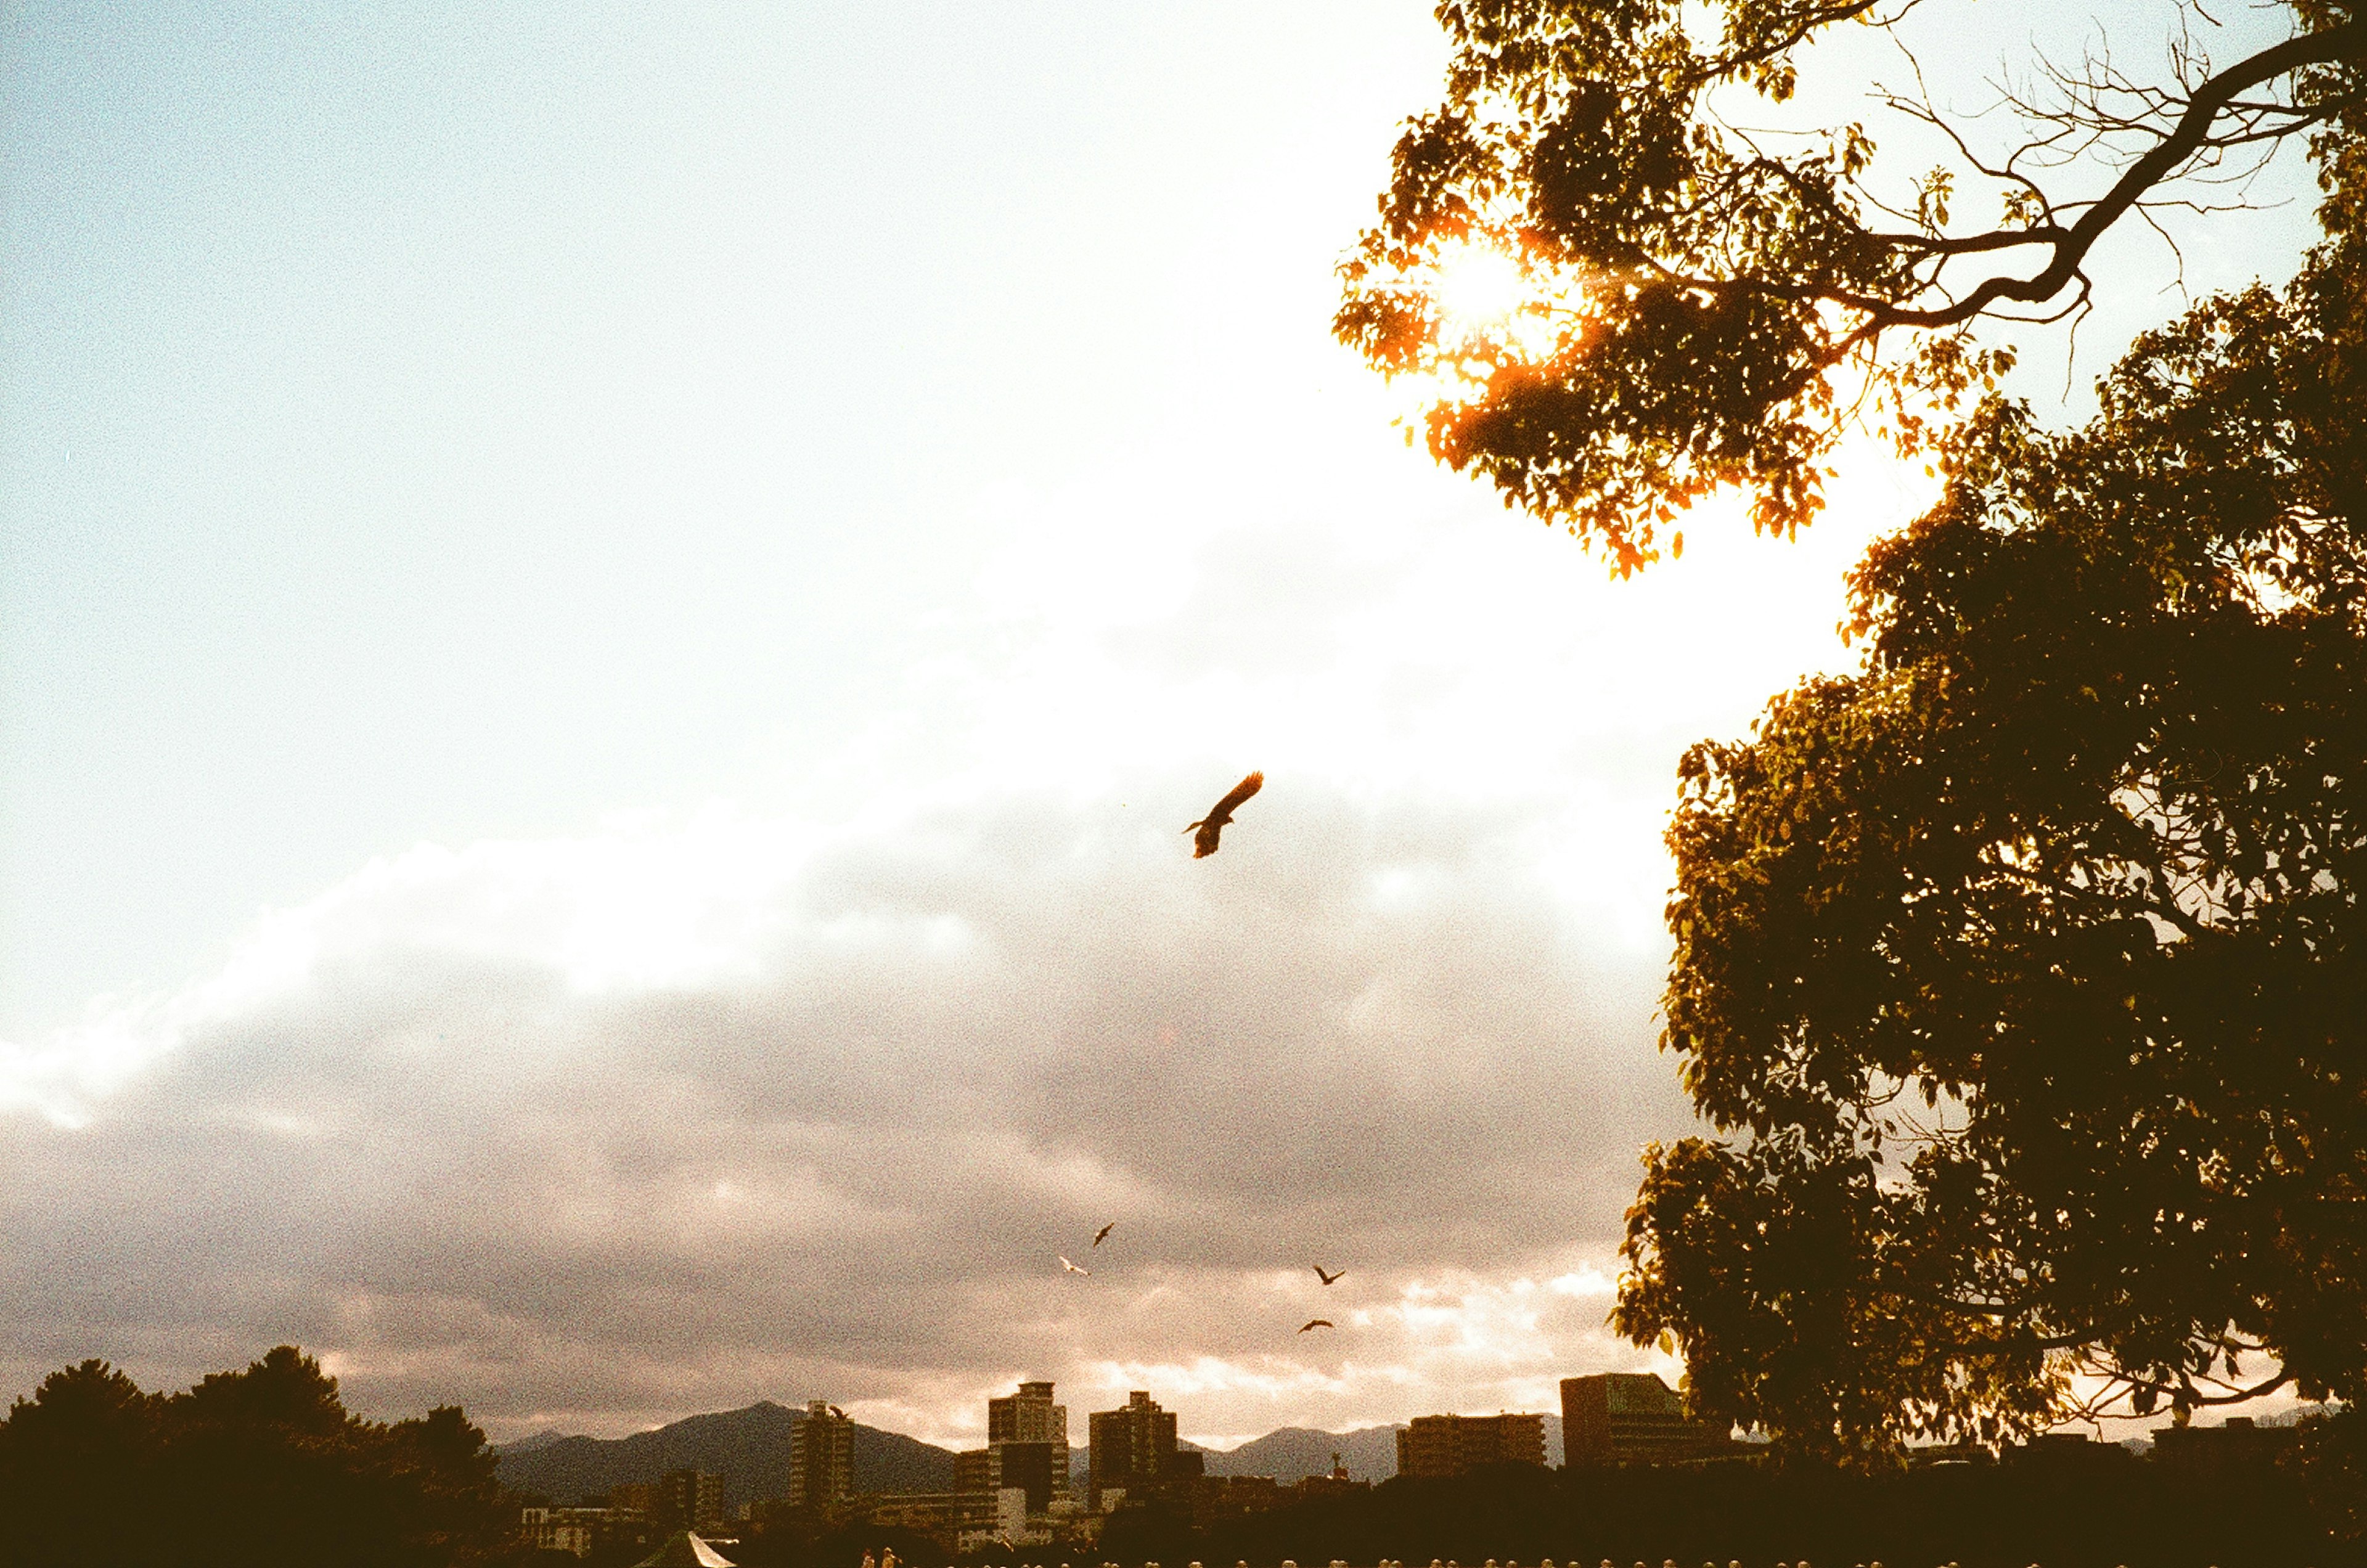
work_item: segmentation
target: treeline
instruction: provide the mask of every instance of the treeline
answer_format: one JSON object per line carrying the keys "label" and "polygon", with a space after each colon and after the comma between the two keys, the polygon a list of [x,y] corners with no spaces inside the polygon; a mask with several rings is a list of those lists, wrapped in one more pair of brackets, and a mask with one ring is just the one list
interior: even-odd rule
{"label": "treeline", "polygon": [[1319,1498],[1199,1529],[1153,1507],[1116,1514],[1105,1529],[1096,1558],[1124,1563],[1274,1564],[1287,1559],[1310,1568],[1339,1559],[1360,1565],[1400,1558],[1411,1568],[1453,1559],[1468,1568],[1492,1558],[1533,1566],[1545,1558],[1580,1568],[1641,1562],[1847,1565],[1878,1561],[1894,1568],[2333,1568],[2367,1562],[2356,1546],[2339,1547],[2305,1504],[2297,1478],[2272,1461],[2184,1472],[2113,1452],[2090,1462],[1953,1465],[1878,1476],[1738,1463],[1706,1468],[1562,1472],[1503,1466],[1448,1480],[1396,1479],[1369,1491]]}
{"label": "treeline", "polygon": [[515,1553],[515,1515],[496,1480],[485,1436],[455,1406],[391,1424],[362,1421],[344,1409],[334,1380],[294,1347],[280,1347],[243,1371],[212,1375],[183,1393],[153,1394],[101,1360],[53,1372],[29,1399],[17,1400],[0,1427],[0,1566],[18,1568],[440,1568],[504,1561]]}

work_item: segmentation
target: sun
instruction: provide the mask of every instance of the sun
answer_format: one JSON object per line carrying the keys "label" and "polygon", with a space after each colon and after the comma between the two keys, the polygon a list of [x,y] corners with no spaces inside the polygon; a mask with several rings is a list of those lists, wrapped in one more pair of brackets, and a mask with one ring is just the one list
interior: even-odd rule
{"label": "sun", "polygon": [[1518,257],[1486,243],[1464,243],[1442,247],[1435,263],[1433,293],[1445,328],[1455,335],[1488,335],[1500,333],[1530,299],[1534,288]]}

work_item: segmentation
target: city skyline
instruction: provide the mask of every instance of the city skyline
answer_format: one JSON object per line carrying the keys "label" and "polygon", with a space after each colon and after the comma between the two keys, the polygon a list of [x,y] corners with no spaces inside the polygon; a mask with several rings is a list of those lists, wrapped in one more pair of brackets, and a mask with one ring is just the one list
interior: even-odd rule
{"label": "city skyline", "polygon": [[[1419,1416],[1450,1413],[1422,1411],[1359,1427],[1334,1429],[1287,1424],[1253,1432],[1195,1434],[1177,1426],[1177,1444],[1208,1454],[1228,1454],[1283,1432],[1310,1432],[1342,1438],[1364,1432],[1401,1429]],[[568,1437],[594,1437],[612,1440],[659,1430],[680,1422],[723,1412],[689,1410],[656,1425],[607,1433],[585,1433],[554,1425],[532,1427],[493,1441],[496,1448],[505,1451],[529,1451],[539,1443]],[[988,1443],[989,1426],[983,1418],[972,1427],[955,1427],[934,1435],[861,1421],[861,1425],[909,1438],[953,1454],[981,1449]],[[826,1400],[765,1396],[755,1401],[807,1416],[818,1404],[835,1410]],[[1091,1448],[1089,1441],[1070,1445],[1072,1472]],[[1129,1390],[1118,1405],[1108,1411],[1088,1411],[1088,1416],[1121,1413],[1134,1395],[1151,1392]],[[1561,1419],[1557,1406],[1537,1412],[1558,1425]],[[981,1407],[998,1395],[990,1392],[979,1401]],[[1491,1416],[1507,1412],[1490,1411],[1467,1414]],[[1178,1408],[1164,1413],[1180,1420],[1183,1412]],[[1036,1380],[1013,1379],[1011,1384]]]}

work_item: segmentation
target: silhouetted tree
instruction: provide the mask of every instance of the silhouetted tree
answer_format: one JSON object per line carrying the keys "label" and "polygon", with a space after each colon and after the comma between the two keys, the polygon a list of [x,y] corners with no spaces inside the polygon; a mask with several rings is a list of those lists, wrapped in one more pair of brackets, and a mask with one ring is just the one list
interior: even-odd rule
{"label": "silhouetted tree", "polygon": [[0,1562],[29,1564],[81,1562],[103,1568],[155,1562],[158,1544],[152,1537],[162,1450],[161,1402],[104,1361],[92,1359],[49,1375],[29,1400],[18,1399],[0,1428]]}
{"label": "silhouetted tree", "polygon": [[2367,1396],[2367,257],[2350,238],[2326,246],[2290,288],[2214,299],[2139,343],[2101,386],[2101,413],[2084,430],[2047,435],[2019,408],[1992,404],[1949,446],[1945,499],[1905,534],[1875,547],[1853,580],[1865,666],[1778,698],[1747,743],[1697,746],[1682,763],[1666,1035],[1696,1106],[1725,1135],[1654,1147],[1630,1222],[1616,1323],[1640,1343],[1665,1337],[1685,1354],[1690,1401],[1711,1418],[1761,1427],[1791,1447],[1874,1463],[1912,1437],[2002,1438],[2081,1414],[2187,1412],[2292,1385],[2315,1399]]}
{"label": "silhouetted tree", "polygon": [[341,1568],[440,1568],[506,1555],[514,1545],[515,1517],[496,1482],[483,1435],[454,1406],[391,1425],[360,1421],[343,1409],[334,1381],[294,1347],[279,1347],[243,1371],[210,1375],[188,1392],[167,1398],[143,1393],[123,1374],[96,1360],[53,1374],[0,1426],[0,1563],[130,1565],[336,1564]]}
{"label": "silhouetted tree", "polygon": [[[1909,92],[1874,92],[1872,108],[1955,151],[1917,179],[1877,181],[1874,142],[1862,123],[1759,130],[1793,95],[1802,50],[1848,25],[1895,28],[1915,0],[1439,0],[1452,48],[1443,104],[1407,125],[1377,223],[1348,263],[1336,332],[1380,369],[1443,379],[1426,427],[1436,457],[1486,476],[1513,503],[1605,545],[1623,573],[1649,558],[1684,503],[1726,483],[1750,491],[1758,527],[1790,531],[1816,512],[1824,456],[1858,410],[1911,450],[2012,357],[1975,339],[1976,328],[2001,318],[2058,318],[2086,306],[2091,248],[2117,222],[2228,188],[2173,185],[2183,175],[2226,175],[2284,139],[2359,129],[2367,30],[2350,0],[2289,0],[2292,37],[2237,62],[2212,62],[2180,9],[2160,79],[2132,80],[2109,55],[2067,70],[2033,62],[2045,86],[2018,92],[2019,150],[1930,102],[1910,65],[1899,67]],[[1457,262],[1476,248],[1518,265],[1529,303],[1500,320],[1457,320],[1446,307]],[[2328,218],[2339,231],[2357,224],[2366,183],[2339,181]],[[2356,139],[2327,141],[2329,171],[2359,170]]]}

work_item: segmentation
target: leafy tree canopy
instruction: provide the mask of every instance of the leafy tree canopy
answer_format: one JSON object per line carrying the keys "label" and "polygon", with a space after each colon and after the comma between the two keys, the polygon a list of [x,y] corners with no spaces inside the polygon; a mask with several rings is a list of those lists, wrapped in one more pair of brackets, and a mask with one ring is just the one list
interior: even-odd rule
{"label": "leafy tree canopy", "polygon": [[2139,342],[2101,387],[2101,412],[2083,430],[2049,435],[2021,408],[1992,402],[1945,447],[1951,478],[1940,505],[1864,560],[1852,583],[1867,657],[1858,674],[1807,682],[1775,701],[1747,742],[1697,746],[1682,765],[1666,1033],[1696,1105],[1721,1134],[1649,1150],[1615,1321],[1640,1343],[1669,1335],[1684,1351],[1694,1404],[1811,1451],[1874,1463],[1912,1438],[2003,1439],[2081,1414],[2186,1413],[2289,1385],[2314,1399],[2367,1397],[2367,235],[2330,242],[2290,288],[2214,299]]}
{"label": "leafy tree canopy", "polygon": [[335,1563],[342,1568],[437,1568],[482,1561],[508,1551],[514,1532],[483,1434],[455,1406],[390,1425],[362,1421],[345,1411],[333,1379],[294,1347],[279,1347],[243,1371],[210,1375],[184,1394],[148,1394],[120,1371],[95,1359],[53,1373],[0,1425],[0,1564],[180,1565]]}
{"label": "leafy tree canopy", "polygon": [[[2367,92],[2367,28],[2350,0],[2290,0],[2291,37],[2240,60],[2214,63],[2196,39],[2211,28],[2180,28],[2161,81],[2133,80],[2104,58],[2065,71],[2039,65],[2043,85],[2008,99],[2026,136],[2018,148],[1993,150],[1917,91],[1875,92],[1876,107],[1948,151],[1939,165],[1904,181],[1877,162],[1874,139],[1862,122],[1781,132],[1750,129],[1794,95],[1805,51],[1846,26],[1893,28],[1924,0],[1440,0],[1453,51],[1442,104],[1406,127],[1378,220],[1347,262],[1336,332],[1383,371],[1430,376],[1442,389],[1426,420],[1433,455],[1492,480],[1507,501],[1603,545],[1623,574],[1653,558],[1684,504],[1722,485],[1750,491],[1757,527],[1790,532],[1819,508],[1820,462],[1852,419],[1865,415],[1906,450],[1927,444],[2012,357],[1975,335],[1985,321],[2065,316],[2089,299],[2088,256],[2108,229],[2153,207],[2193,199],[2173,182],[2219,173],[2295,135],[2317,141],[2330,176],[2362,155],[2336,131],[2356,130]],[[1517,268],[1525,304],[1494,320],[1460,320],[1450,307],[1455,269],[1476,253]],[[2367,220],[2354,197],[2367,181],[2332,179],[2327,221],[2339,232]]]}

